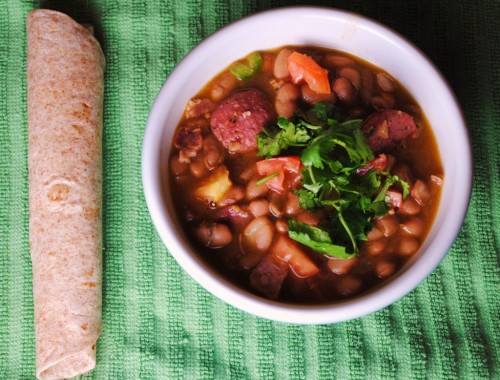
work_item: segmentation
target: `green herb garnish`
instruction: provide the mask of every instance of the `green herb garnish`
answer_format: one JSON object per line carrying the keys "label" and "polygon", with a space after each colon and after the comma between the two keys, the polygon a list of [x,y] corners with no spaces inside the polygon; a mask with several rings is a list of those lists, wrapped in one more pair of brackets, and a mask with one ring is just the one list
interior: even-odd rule
{"label": "green herb garnish", "polygon": [[315,227],[305,223],[302,223],[292,219],[288,221],[289,236],[300,243],[309,247],[316,251],[324,254],[341,258],[348,258],[352,257],[352,254],[347,253],[344,246],[333,244],[330,234],[326,231],[320,228]]}
{"label": "green herb garnish", "polygon": [[269,180],[280,175],[280,173],[279,172],[275,172],[267,176],[262,178],[255,182],[255,185],[258,186],[262,185],[263,184]]}
{"label": "green herb garnish", "polygon": [[363,120],[339,121],[334,106],[324,103],[319,103],[305,113],[297,115],[291,120],[280,117],[276,126],[267,127],[257,138],[259,155],[268,158],[282,154],[299,153],[304,168],[302,172],[302,188],[295,192],[303,209],[314,211],[321,209],[327,210],[327,221],[324,225],[315,227],[293,220],[289,220],[289,237],[321,253],[341,258],[348,258],[359,251],[359,242],[366,239],[366,234],[372,226],[372,218],[388,213],[389,207],[385,201],[388,189],[398,181],[402,186],[404,198],[408,193],[408,184],[400,178],[387,172],[370,169],[363,175],[358,174],[359,169],[365,167],[374,156],[360,129]]}

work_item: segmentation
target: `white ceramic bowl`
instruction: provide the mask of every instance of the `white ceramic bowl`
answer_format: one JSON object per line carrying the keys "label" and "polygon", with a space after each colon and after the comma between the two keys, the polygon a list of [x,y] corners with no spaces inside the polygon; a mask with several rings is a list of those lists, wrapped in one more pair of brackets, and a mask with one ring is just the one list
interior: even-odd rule
{"label": "white ceramic bowl", "polygon": [[[265,318],[285,322],[305,324],[332,323],[356,318],[386,307],[410,292],[434,270],[447,253],[461,227],[468,206],[471,189],[472,173],[470,146],[466,126],[459,105],[444,78],[427,58],[409,42],[383,25],[355,14],[332,9],[313,7],[292,7],[263,12],[234,22],[210,36],[191,51],[173,71],[159,93],[150,114],[143,143],[142,162],[143,184],[148,207],[157,230],[170,252],[187,273],[212,294],[235,307]],[[300,306],[266,300],[241,289],[223,278],[198,257],[183,234],[167,190],[170,186],[167,171],[167,164],[173,134],[186,104],[207,82],[231,63],[253,51],[275,48],[284,45],[313,45],[343,50],[360,57],[386,70],[406,87],[419,103],[433,128],[443,163],[445,179],[440,206],[433,226],[426,240],[410,264],[394,278],[378,289],[353,299],[324,305]]]}

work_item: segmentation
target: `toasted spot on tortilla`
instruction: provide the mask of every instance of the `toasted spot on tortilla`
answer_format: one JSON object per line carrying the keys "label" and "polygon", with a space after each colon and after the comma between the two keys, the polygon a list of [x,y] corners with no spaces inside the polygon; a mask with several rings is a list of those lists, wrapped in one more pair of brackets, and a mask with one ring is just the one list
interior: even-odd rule
{"label": "toasted spot on tortilla", "polygon": [[70,191],[70,187],[68,185],[64,184],[54,184],[51,188],[48,194],[50,200],[53,201],[63,201],[67,199]]}

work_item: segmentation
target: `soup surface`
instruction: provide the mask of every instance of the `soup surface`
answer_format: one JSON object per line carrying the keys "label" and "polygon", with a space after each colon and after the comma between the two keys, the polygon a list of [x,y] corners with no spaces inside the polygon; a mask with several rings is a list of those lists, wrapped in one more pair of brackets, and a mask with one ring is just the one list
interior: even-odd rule
{"label": "soup surface", "polygon": [[386,72],[356,57],[338,51],[306,46],[291,46],[269,51],[255,52],[232,64],[212,80],[187,104],[174,138],[169,165],[170,193],[186,234],[203,259],[225,276],[244,288],[261,296],[293,303],[320,303],[351,297],[372,289],[396,274],[418,250],[432,225],[444,179],[438,151],[431,129],[417,103],[398,81]]}

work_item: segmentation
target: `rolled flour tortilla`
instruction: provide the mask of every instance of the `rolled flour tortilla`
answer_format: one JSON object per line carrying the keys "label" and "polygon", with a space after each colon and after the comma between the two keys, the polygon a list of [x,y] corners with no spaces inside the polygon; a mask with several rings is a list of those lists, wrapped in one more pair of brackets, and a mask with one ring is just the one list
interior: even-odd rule
{"label": "rolled flour tortilla", "polygon": [[95,368],[96,342],[101,330],[102,248],[102,185],[102,126],[104,57],[99,44],[88,29],[64,14],[48,10],[36,10],[29,14],[27,20],[28,53],[27,64],[29,145],[28,150],[30,221],[30,243],[33,272],[36,347],[36,374],[39,379],[56,379],[72,377]]}

